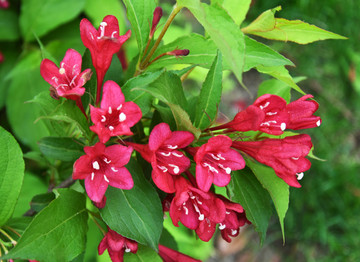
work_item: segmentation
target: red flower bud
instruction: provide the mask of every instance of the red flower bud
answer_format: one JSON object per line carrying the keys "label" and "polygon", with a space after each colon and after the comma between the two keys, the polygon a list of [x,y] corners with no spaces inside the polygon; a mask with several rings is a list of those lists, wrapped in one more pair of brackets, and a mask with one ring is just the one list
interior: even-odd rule
{"label": "red flower bud", "polygon": [[152,38],[154,34],[154,33],[156,30],[156,28],[163,14],[163,11],[161,7],[156,7],[153,14],[152,26],[150,32],[150,38]]}
{"label": "red flower bud", "polygon": [[168,52],[165,53],[168,55],[172,55],[177,57],[180,56],[186,56],[188,55],[190,51],[187,49],[175,49],[175,50]]}

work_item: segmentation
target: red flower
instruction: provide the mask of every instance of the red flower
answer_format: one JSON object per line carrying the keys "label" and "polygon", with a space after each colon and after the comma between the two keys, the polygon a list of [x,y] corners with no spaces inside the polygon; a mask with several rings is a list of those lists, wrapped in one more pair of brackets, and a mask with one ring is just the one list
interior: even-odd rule
{"label": "red flower", "polygon": [[162,258],[164,262],[201,262],[201,260],[195,259],[189,256],[167,247],[159,244],[159,254],[161,258]]}
{"label": "red flower", "polygon": [[302,187],[298,182],[303,176],[303,172],[309,169],[312,163],[306,158],[312,147],[311,136],[304,134],[301,135],[290,136],[283,139],[265,139],[261,141],[234,141],[232,147],[244,152],[258,161],[273,168],[276,174],[289,185],[295,187]]}
{"label": "red flower", "polygon": [[108,232],[106,233],[104,237],[101,241],[98,247],[98,251],[99,255],[102,255],[107,248],[110,257],[113,262],[122,262],[123,258],[124,252],[131,252],[135,254],[138,250],[138,246],[137,242],[134,241],[127,238],[108,228]]}
{"label": "red flower", "polygon": [[119,28],[118,21],[116,17],[111,15],[107,15],[102,21],[98,30],[95,29],[89,21],[85,18],[81,20],[80,25],[80,34],[84,45],[90,50],[93,64],[95,68],[97,75],[97,91],[96,104],[98,104],[100,100],[101,86],[105,75],[107,71],[110,66],[113,55],[118,52],[125,41],[129,38],[131,34],[130,30],[124,35],[119,35]]}
{"label": "red flower", "polygon": [[156,30],[156,28],[163,14],[163,11],[161,7],[156,7],[153,13],[153,17],[152,24],[150,31],[149,38],[152,38]]}
{"label": "red flower", "polygon": [[289,121],[287,125],[287,128],[295,130],[302,129],[311,128],[315,127],[320,126],[321,122],[321,118],[313,115],[317,110],[319,106],[318,103],[313,100],[307,100],[308,98],[312,98],[312,95],[306,95],[297,100],[292,102],[285,107],[289,115]]}
{"label": "red flower", "polygon": [[209,241],[215,232],[216,224],[222,222],[225,218],[225,206],[223,202],[213,194],[209,192],[204,192],[194,187],[183,177],[179,177],[175,182],[176,192],[170,206],[170,216],[174,225],[177,226],[179,221],[189,229],[195,230],[200,239],[204,241]]}
{"label": "red flower", "polygon": [[8,1],[6,0],[0,0],[0,9],[5,9],[9,8],[10,5]]}
{"label": "red flower", "polygon": [[82,86],[91,78],[91,70],[87,69],[82,72],[81,73],[82,59],[81,55],[77,51],[72,49],[68,49],[63,60],[62,60],[60,64],[60,69],[55,63],[48,59],[44,59],[41,64],[40,68],[40,72],[43,78],[54,88],[57,95],[63,97],[77,101],[84,93],[86,89]]}
{"label": "red flower", "polygon": [[100,108],[97,108],[90,105],[90,109],[91,119],[95,125],[90,127],[92,131],[98,134],[101,143],[106,143],[111,136],[127,135],[131,135],[133,134],[129,128],[133,126],[141,119],[142,115],[140,108],[133,102],[125,102],[125,99],[120,87],[115,82],[108,80],[104,85],[103,95]]}
{"label": "red flower", "polygon": [[218,186],[226,186],[230,182],[232,170],[237,170],[241,169],[245,167],[245,162],[241,154],[234,150],[230,148],[232,144],[232,140],[226,136],[222,135],[210,138],[207,143],[201,146],[197,151],[195,155],[194,159],[196,163],[196,178],[197,184],[200,189],[204,191],[208,191],[213,183]]}
{"label": "red flower", "polygon": [[236,203],[234,203],[223,197],[224,196],[216,195],[224,202],[226,209],[226,215],[224,221],[223,220],[220,224],[219,222],[219,228],[221,231],[221,235],[224,240],[230,243],[231,242],[231,238],[229,237],[234,237],[238,235],[240,231],[240,227],[244,226],[246,223],[250,224],[251,222],[247,220],[245,213],[241,205]]}
{"label": "red flower", "polygon": [[190,167],[190,160],[181,152],[177,150],[186,147],[193,141],[194,137],[192,133],[185,131],[171,131],[169,125],[165,123],[161,123],[154,127],[149,137],[149,145],[144,145],[128,143],[133,146],[135,150],[139,152],[145,160],[151,163],[153,169],[152,174],[152,178],[157,187],[164,191],[164,192],[171,193],[175,192],[174,177],[179,175]]}
{"label": "red flower", "polygon": [[133,180],[130,173],[124,166],[129,162],[133,148],[120,145],[114,145],[107,147],[101,143],[97,143],[93,146],[84,148],[86,155],[81,156],[74,164],[73,171],[73,179],[85,179],[85,187],[88,195],[91,200],[100,204],[109,185],[121,189],[131,189],[133,186]]}

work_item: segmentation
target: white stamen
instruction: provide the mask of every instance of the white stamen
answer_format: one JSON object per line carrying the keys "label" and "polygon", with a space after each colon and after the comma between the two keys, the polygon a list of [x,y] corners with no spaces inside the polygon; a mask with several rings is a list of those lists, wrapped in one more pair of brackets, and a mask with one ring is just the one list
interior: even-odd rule
{"label": "white stamen", "polygon": [[94,37],[92,33],[90,31],[89,33],[91,37],[93,41],[94,39]]}
{"label": "white stamen", "polygon": [[190,198],[193,199],[197,198],[195,196],[191,194]]}
{"label": "white stamen", "polygon": [[109,181],[107,177],[105,176],[107,175],[102,175],[104,176],[104,180],[108,183],[109,183]]}
{"label": "white stamen", "polygon": [[111,163],[111,160],[109,160],[106,158],[104,158],[104,162],[107,164]]}
{"label": "white stamen", "polygon": [[114,31],[111,36],[111,38],[112,38],[116,37],[114,36],[117,32],[118,31]]}
{"label": "white stamen", "polygon": [[213,172],[219,173],[218,170],[207,163],[204,163],[203,166],[205,167],[209,167],[209,169],[212,173]]}
{"label": "white stamen", "polygon": [[171,155],[171,152],[166,152],[168,153],[162,152],[160,152],[160,154],[167,157]]}
{"label": "white stamen", "polygon": [[105,28],[107,25],[107,23],[105,22],[101,22],[100,25],[100,30],[101,30],[99,38],[98,36],[97,39],[102,39],[100,38],[104,37],[105,32]]}
{"label": "white stamen", "polygon": [[219,223],[219,229],[222,230],[226,228],[226,225],[221,223]]}
{"label": "white stamen", "polygon": [[226,211],[226,214],[230,214],[230,212],[228,211]]}
{"label": "white stamen", "polygon": [[96,161],[95,160],[92,164],[94,169],[99,170],[100,168],[99,163]]}
{"label": "white stamen", "polygon": [[303,172],[299,173],[296,173],[297,177],[297,180],[301,180],[303,178],[304,174]]}
{"label": "white stamen", "polygon": [[260,104],[260,109],[263,109],[267,107],[270,103],[271,102],[267,102],[263,105],[265,106],[261,106]]}
{"label": "white stamen", "polygon": [[222,157],[220,153],[216,155],[218,156],[217,157],[221,159],[222,160],[227,160],[223,157]]}
{"label": "white stamen", "polygon": [[103,114],[102,117],[101,122],[105,122],[106,120],[106,118]]}
{"label": "white stamen", "polygon": [[169,170],[164,166],[160,166],[158,165],[157,167],[164,172],[167,172]]}
{"label": "white stamen", "polygon": [[217,160],[217,161],[221,159],[219,158],[213,154],[211,153],[210,152],[211,157],[216,160]]}
{"label": "white stamen", "polygon": [[128,253],[132,250],[130,248],[126,248],[125,251],[127,253]]}
{"label": "white stamen", "polygon": [[178,174],[179,172],[180,171],[178,166],[172,164],[168,164],[169,166],[174,168],[173,171],[175,174]]}
{"label": "white stamen", "polygon": [[111,114],[112,114],[112,108],[110,106],[108,109],[108,113]]}
{"label": "white stamen", "polygon": [[[186,208],[184,204],[183,208],[185,211],[185,215],[188,215],[189,211],[188,213],[188,209],[187,206]],[[184,203],[185,205],[185,202]]]}
{"label": "white stamen", "polygon": [[200,221],[204,220],[205,216],[204,218],[204,214],[200,214],[198,220]]}
{"label": "white stamen", "polygon": [[198,199],[200,198],[196,197],[196,200],[198,204],[202,205],[202,202]]}
{"label": "white stamen", "polygon": [[178,158],[183,157],[183,154],[181,153],[172,152],[172,156],[173,155],[176,157],[180,157]]}
{"label": "white stamen", "polygon": [[75,80],[78,75],[75,75],[71,81],[70,84],[70,86],[74,84],[75,82]]}
{"label": "white stamen", "polygon": [[238,234],[237,233],[238,231],[233,229],[231,229],[231,231],[232,235]]}
{"label": "white stamen", "polygon": [[267,112],[266,115],[273,116],[271,115],[275,115],[279,112]]}
{"label": "white stamen", "polygon": [[293,160],[298,160],[300,158],[298,157],[292,157]]}
{"label": "white stamen", "polygon": [[117,108],[117,110],[120,110],[122,108],[122,104],[120,104]]}
{"label": "white stamen", "polygon": [[119,118],[119,122],[122,122],[126,120],[126,115],[122,112],[121,114],[120,112]]}
{"label": "white stamen", "polygon": [[75,71],[77,66],[79,65],[77,64],[76,63],[73,67],[72,72],[73,75],[75,75]]}
{"label": "white stamen", "polygon": [[111,167],[111,170],[114,172],[118,172],[117,168],[116,170],[115,167]]}
{"label": "white stamen", "polygon": [[94,174],[95,175],[93,171],[91,174],[91,180],[95,179],[94,178]]}
{"label": "white stamen", "polygon": [[218,164],[219,167],[223,169],[224,169],[227,174],[230,174],[232,170],[231,169],[230,167],[226,167],[226,169],[222,164]]}
{"label": "white stamen", "polygon": [[59,70],[60,75],[61,74],[64,74],[66,72],[64,68],[62,66]]}
{"label": "white stamen", "polygon": [[318,120],[316,123],[317,126],[319,127],[321,124],[321,120]]}
{"label": "white stamen", "polygon": [[281,123],[280,127],[283,132],[286,128],[286,123]]}
{"label": "white stamen", "polygon": [[58,78],[54,76],[53,75],[52,79],[52,81],[53,79],[58,86]]}
{"label": "white stamen", "polygon": [[166,146],[170,149],[177,149],[179,147],[177,145],[173,146],[171,145]]}
{"label": "white stamen", "polygon": [[113,132],[114,128],[113,126],[109,126],[108,128],[111,132],[112,130]]}

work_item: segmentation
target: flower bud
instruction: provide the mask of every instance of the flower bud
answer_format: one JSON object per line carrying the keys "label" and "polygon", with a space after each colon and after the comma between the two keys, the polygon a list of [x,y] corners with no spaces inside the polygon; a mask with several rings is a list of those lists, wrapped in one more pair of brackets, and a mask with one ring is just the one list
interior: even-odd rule
{"label": "flower bud", "polygon": [[150,32],[150,38],[152,38],[156,29],[157,26],[163,14],[163,11],[161,7],[156,7],[153,14],[152,26]]}

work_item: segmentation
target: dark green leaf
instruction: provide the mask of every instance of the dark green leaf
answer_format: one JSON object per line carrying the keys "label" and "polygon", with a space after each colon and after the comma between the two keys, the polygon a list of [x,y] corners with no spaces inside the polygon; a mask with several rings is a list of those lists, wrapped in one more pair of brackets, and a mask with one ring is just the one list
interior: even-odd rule
{"label": "dark green leaf", "polygon": [[20,20],[20,25],[21,31],[23,36],[26,41],[30,41],[34,39],[34,34],[39,37],[43,36],[51,30],[54,29],[60,25],[72,20],[82,11],[86,0],[80,0],[76,1],[70,0],[28,0],[23,2],[22,1]]}
{"label": "dark green leaf", "polygon": [[6,40],[7,41],[13,41],[18,39],[19,38],[18,17],[15,11],[10,9],[0,9],[0,40],[2,41]]}
{"label": "dark green leaf", "polygon": [[52,261],[57,262],[70,261],[82,253],[85,247],[87,227],[87,220],[88,216],[86,210],[86,200],[84,195],[75,191],[68,189],[58,189],[59,197],[53,201],[36,216],[25,231],[18,243],[7,255],[2,257],[4,259],[14,258],[33,259],[40,261]]}
{"label": "dark green leaf", "polygon": [[272,168],[265,166],[259,163],[256,163],[250,160],[246,163],[251,169],[264,188],[268,191],[271,197],[278,215],[283,237],[283,241],[285,242],[284,226],[284,220],[286,213],[288,209],[289,201],[289,186],[282,179],[277,176]]}
{"label": "dark green leaf", "polygon": [[13,229],[21,235],[22,235],[25,230],[28,226],[32,220],[33,219],[32,217],[28,217],[22,216],[23,217],[11,218],[11,219],[7,221],[6,226],[11,228]]}
{"label": "dark green leaf", "polygon": [[196,112],[195,117],[194,126],[202,130],[208,127],[216,118],[217,112],[221,97],[222,89],[222,57],[220,51],[215,58],[213,63],[202,86],[198,100],[196,108]]}
{"label": "dark green leaf", "polygon": [[51,192],[50,193],[46,193],[34,196],[31,201],[30,203],[31,209],[37,212],[39,212],[50,204],[55,198],[55,194]]}
{"label": "dark green leaf", "polygon": [[150,25],[153,17],[153,13],[155,9],[156,5],[155,6],[155,1],[143,0],[123,0],[124,5],[125,4],[127,12],[127,18],[128,18],[132,28],[132,32],[135,34],[137,41],[139,49],[139,53],[141,53],[145,47],[149,35],[150,29]]}
{"label": "dark green leaf", "polygon": [[157,252],[156,252],[152,249],[149,247],[142,245],[138,245],[138,250],[136,254],[130,253],[125,253],[124,256],[124,261],[129,262],[144,262],[148,261],[155,262],[161,262],[163,261]]}
{"label": "dark green leaf", "polygon": [[25,168],[22,152],[17,142],[11,134],[1,127],[0,128],[0,195],[0,226],[6,223],[8,219],[12,216],[16,203],[20,193],[23,181],[24,175],[24,166]]}
{"label": "dark green leaf", "polygon": [[158,244],[161,233],[162,232],[163,214],[161,203],[156,191],[144,177],[141,169],[138,163],[133,159],[131,159],[130,163],[126,166],[132,175],[134,182],[134,187],[130,190],[123,190],[111,187],[109,187],[106,194],[107,200],[106,206],[101,211],[101,215],[103,219],[109,227],[125,237],[132,239],[142,244],[148,245],[153,249],[158,251]]}
{"label": "dark green leaf", "polygon": [[171,130],[176,130],[177,127],[176,124],[173,114],[171,110],[168,106],[164,106],[156,104],[157,105],[154,105],[155,108],[160,115],[162,121],[160,122],[164,122],[167,123],[170,127]]}
{"label": "dark green leaf", "polygon": [[57,160],[68,161],[74,161],[82,155],[84,155],[83,146],[80,142],[73,138],[65,137],[45,137],[40,139],[38,143],[41,152],[46,156]]}
{"label": "dark green leaf", "polygon": [[269,221],[273,210],[268,192],[263,188],[250,169],[246,168],[239,171],[233,171],[231,180],[227,187],[230,199],[235,202],[240,203],[243,207],[246,213],[247,219],[255,226],[255,230],[259,233],[262,244],[265,239]]}
{"label": "dark green leaf", "polygon": [[245,51],[245,43],[244,36],[239,27],[234,22],[227,12],[219,6],[211,6],[200,2],[200,0],[177,0],[179,5],[187,7],[205,29],[222,53],[225,60],[240,83],[242,80],[242,74],[244,65]]}

